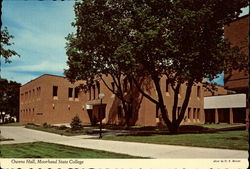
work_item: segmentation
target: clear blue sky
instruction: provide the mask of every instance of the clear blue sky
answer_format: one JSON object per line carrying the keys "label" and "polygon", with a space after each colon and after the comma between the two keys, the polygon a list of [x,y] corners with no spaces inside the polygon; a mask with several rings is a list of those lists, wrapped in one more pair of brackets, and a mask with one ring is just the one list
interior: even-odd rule
{"label": "clear blue sky", "polygon": [[[27,0],[29,1],[19,0],[3,0],[2,15],[3,26],[7,26],[10,34],[14,35],[15,39],[11,40],[15,43],[12,48],[19,53],[22,57],[12,57],[12,64],[2,64],[2,70],[1,74],[2,78],[6,78],[24,84],[33,79],[43,74],[63,75],[63,72],[66,67],[67,57],[65,53],[65,45],[66,41],[65,38],[69,33],[74,32],[74,30],[70,23],[74,21],[74,12],[73,8],[74,2],[73,0],[59,1],[55,1],[49,0],[41,1]],[[217,82],[223,85],[223,74],[221,77],[215,80]],[[244,14],[249,13],[249,9],[245,9]]]}

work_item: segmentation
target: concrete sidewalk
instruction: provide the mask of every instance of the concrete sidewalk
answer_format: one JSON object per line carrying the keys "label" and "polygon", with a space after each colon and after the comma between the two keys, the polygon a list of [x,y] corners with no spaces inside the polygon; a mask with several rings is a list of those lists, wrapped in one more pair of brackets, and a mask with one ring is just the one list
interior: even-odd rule
{"label": "concrete sidewalk", "polygon": [[119,153],[132,155],[137,156],[155,158],[159,159],[168,158],[168,159],[175,158],[224,158],[230,158],[237,159],[235,158],[248,159],[248,151],[231,150],[223,149],[207,148],[191,147],[183,146],[163,145],[143,143],[135,143],[129,142],[113,141],[93,139],[87,139],[93,136],[76,136],[70,137],[66,136],[62,136],[55,134],[39,131],[23,128],[25,127],[6,127],[0,126],[1,135],[7,138],[12,138],[16,140],[12,141],[5,141],[0,144],[8,144],[29,142],[40,141],[65,145],[83,148],[87,148]]}

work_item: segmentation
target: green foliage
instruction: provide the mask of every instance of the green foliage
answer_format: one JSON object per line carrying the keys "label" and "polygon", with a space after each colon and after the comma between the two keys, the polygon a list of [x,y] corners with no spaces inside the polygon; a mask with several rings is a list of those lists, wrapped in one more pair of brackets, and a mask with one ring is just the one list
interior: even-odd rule
{"label": "green foliage", "polygon": [[3,57],[4,58],[6,63],[10,63],[11,61],[9,59],[10,57],[15,56],[21,56],[18,53],[13,50],[5,48],[8,46],[15,44],[10,42],[10,39],[14,38],[14,36],[9,34],[9,33],[6,27],[1,31],[0,51],[1,57]]}
{"label": "green foliage", "polygon": [[[223,29],[224,25],[238,17],[241,12],[241,8],[248,5],[248,0],[231,0],[227,1],[209,0],[178,0],[174,1],[156,0],[103,0],[97,1],[91,0],[87,0],[82,2],[76,2],[75,7],[75,21],[72,25],[76,28],[76,33],[68,34],[66,48],[67,52],[69,69],[65,71],[66,76],[72,81],[79,80],[85,80],[91,84],[96,77],[100,77],[110,74],[118,88],[121,76],[134,80],[133,83],[138,83],[138,77],[148,78],[153,81],[157,94],[158,98],[153,98],[141,89],[139,84],[136,85],[144,96],[154,103],[159,106],[164,121],[170,130],[176,131],[184,117],[185,111],[188,104],[193,84],[201,83],[204,78],[212,80],[224,71],[230,71],[237,68],[243,69],[246,68],[247,58],[243,55],[238,47],[230,48],[230,44],[227,40],[223,38]],[[168,108],[165,107],[160,80],[161,77],[166,77],[171,85],[175,95],[174,103],[172,109],[172,122],[168,117]],[[187,88],[180,114],[176,117],[179,89],[182,84],[187,84]],[[121,100],[128,101],[123,99],[123,89],[120,87],[117,93],[113,91]]]}
{"label": "green foliage", "polygon": [[52,126],[46,122],[41,125],[45,128],[50,128]]}
{"label": "green foliage", "polygon": [[3,158],[137,158],[139,157],[122,154],[108,152],[104,151],[87,149],[55,144],[43,142],[34,142],[32,143],[11,144],[5,145],[1,145],[1,152],[0,157]]}
{"label": "green foliage", "polygon": [[18,121],[19,119],[19,89],[21,86],[21,84],[13,81],[9,81],[5,79],[0,78],[0,112],[5,112],[5,113],[10,115],[12,117],[16,117]]}
{"label": "green foliage", "polygon": [[248,132],[246,131],[226,131],[224,132],[213,133],[201,134],[187,134],[167,135],[163,135],[141,136],[104,136],[103,139],[112,140],[122,141],[135,142],[147,143],[160,144],[175,145],[190,146],[197,147],[218,148],[227,149],[244,150],[248,150]]}
{"label": "green foliage", "polygon": [[72,132],[73,131],[82,130],[83,129],[83,125],[82,127],[80,119],[78,115],[74,116],[70,124]]}

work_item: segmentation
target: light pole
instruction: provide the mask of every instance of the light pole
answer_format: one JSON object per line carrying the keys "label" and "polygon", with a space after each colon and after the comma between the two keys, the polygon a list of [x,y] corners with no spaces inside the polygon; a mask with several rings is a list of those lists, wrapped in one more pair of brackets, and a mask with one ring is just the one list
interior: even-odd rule
{"label": "light pole", "polygon": [[99,138],[102,138],[102,112],[103,114],[102,109],[102,100],[105,96],[105,94],[104,93],[100,93],[99,95],[99,99],[101,99],[101,108],[99,110],[99,115],[100,123],[100,127]]}

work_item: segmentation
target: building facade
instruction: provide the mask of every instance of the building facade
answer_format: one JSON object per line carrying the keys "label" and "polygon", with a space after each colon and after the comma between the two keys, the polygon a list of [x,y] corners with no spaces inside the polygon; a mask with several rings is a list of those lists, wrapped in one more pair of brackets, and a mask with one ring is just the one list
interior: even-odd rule
{"label": "building facade", "polygon": [[[125,116],[120,99],[117,98],[101,81],[97,81],[94,85],[86,90],[86,91],[78,87],[85,83],[82,81],[78,81],[73,84],[71,83],[64,77],[45,74],[27,83],[20,88],[20,122],[25,123],[44,124],[42,123],[55,124],[71,123],[72,118],[76,115],[78,115],[84,124],[96,124],[101,118],[103,123],[110,124],[123,124]],[[138,91],[133,91],[134,101],[132,105],[133,107],[133,125],[146,126],[155,126],[162,122],[160,113],[154,103],[151,102],[140,94]],[[189,103],[182,124],[199,124],[205,122],[204,109],[204,92],[201,83],[197,85],[193,86]],[[173,101],[174,94],[167,80],[163,78],[161,80],[161,85],[165,103],[168,110],[168,112],[172,112]],[[177,113],[180,111],[185,94],[186,85],[183,84],[178,95],[179,101],[177,107]],[[111,88],[114,87],[112,80],[109,77],[105,77],[105,81]],[[155,90],[152,86],[149,90],[152,97],[156,97],[157,95]],[[105,96],[101,101],[98,96],[100,93],[104,93]],[[172,113],[169,113],[169,119],[172,120]],[[99,112],[103,112],[101,116],[100,116]]]}
{"label": "building facade", "polygon": [[[250,14],[243,16],[225,25],[224,31],[225,35],[225,38],[229,40],[230,43],[234,46],[238,46],[241,50],[246,56],[249,61],[249,15]],[[232,73],[225,73],[224,80],[226,90],[227,89],[232,90],[239,94],[245,94],[246,96],[246,107],[244,108],[245,114],[244,116],[246,117],[245,121],[247,125],[247,130],[249,127],[249,65],[245,70],[241,71],[237,70],[233,70]],[[243,111],[239,112],[240,113]]]}

